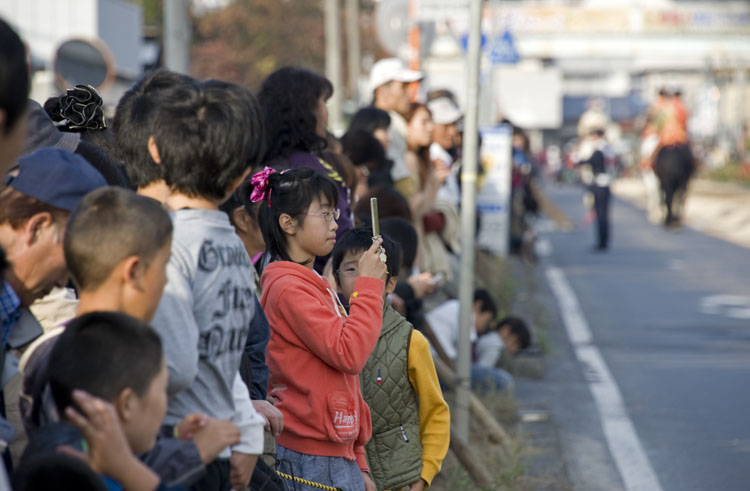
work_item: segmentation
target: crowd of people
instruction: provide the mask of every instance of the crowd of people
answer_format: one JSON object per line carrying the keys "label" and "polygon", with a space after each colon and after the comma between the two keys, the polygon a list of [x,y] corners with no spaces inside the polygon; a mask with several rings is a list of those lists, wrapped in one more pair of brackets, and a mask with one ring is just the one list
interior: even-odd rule
{"label": "crowd of people", "polygon": [[[455,358],[459,326],[457,297],[462,113],[453,93],[433,90],[424,103],[411,102],[409,87],[424,77],[395,58],[378,61],[370,74],[373,103],[357,112],[341,139],[328,132],[326,102],[335,88],[326,78],[306,68],[284,67],[269,75],[257,94],[221,80],[200,80],[162,69],[144,74],[120,99],[111,118],[106,118],[101,96],[90,86],[76,86],[40,105],[28,99],[30,81],[26,50],[16,33],[0,19],[0,202],[0,319],[2,323],[2,393],[0,439],[6,446],[0,489],[35,489],[214,490],[265,489],[419,490],[428,488],[440,469],[449,445],[450,415],[432,357]],[[474,306],[475,348],[472,383],[479,390],[511,390],[512,376],[498,367],[501,354],[515,354],[530,344],[530,328],[518,317],[503,317],[488,291],[477,289]],[[381,235],[373,236],[370,197],[378,197]]]}

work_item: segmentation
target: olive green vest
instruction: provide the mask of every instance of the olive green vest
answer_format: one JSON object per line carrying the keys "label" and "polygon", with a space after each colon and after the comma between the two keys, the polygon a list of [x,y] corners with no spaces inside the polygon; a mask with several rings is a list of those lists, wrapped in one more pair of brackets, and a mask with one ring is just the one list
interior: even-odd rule
{"label": "olive green vest", "polygon": [[378,342],[360,375],[363,395],[371,410],[372,426],[372,438],[366,446],[366,453],[371,476],[379,491],[402,487],[420,480],[422,465],[422,448],[419,438],[419,419],[417,395],[409,380],[408,371],[408,352],[413,327],[386,303],[383,316],[383,325]]}

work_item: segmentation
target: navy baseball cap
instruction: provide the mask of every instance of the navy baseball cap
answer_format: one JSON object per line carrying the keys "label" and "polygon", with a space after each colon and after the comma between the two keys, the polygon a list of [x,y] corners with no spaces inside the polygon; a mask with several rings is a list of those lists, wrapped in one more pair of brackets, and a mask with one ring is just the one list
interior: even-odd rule
{"label": "navy baseball cap", "polygon": [[58,148],[46,147],[19,159],[17,174],[6,177],[5,184],[28,196],[54,207],[72,212],[83,197],[90,192],[107,184],[101,173],[82,157],[69,151]]}

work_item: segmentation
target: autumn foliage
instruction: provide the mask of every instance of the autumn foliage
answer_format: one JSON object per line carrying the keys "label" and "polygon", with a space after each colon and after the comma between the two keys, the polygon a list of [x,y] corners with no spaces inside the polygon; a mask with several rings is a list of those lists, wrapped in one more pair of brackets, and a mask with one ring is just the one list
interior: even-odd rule
{"label": "autumn foliage", "polygon": [[191,59],[191,73],[198,78],[218,78],[247,86],[254,90],[258,88],[263,79],[276,69],[286,65],[297,65],[307,67],[323,73],[325,56],[323,8],[321,0],[236,0],[225,8],[195,18],[194,42]]}

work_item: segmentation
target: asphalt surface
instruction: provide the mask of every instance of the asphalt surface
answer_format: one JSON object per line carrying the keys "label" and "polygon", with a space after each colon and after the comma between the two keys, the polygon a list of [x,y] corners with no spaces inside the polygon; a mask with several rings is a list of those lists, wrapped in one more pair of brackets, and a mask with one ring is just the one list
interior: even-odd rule
{"label": "asphalt surface", "polygon": [[[734,183],[715,182],[703,179],[692,179],[690,183],[686,201],[683,222],[690,227],[705,233],[745,247],[750,248],[750,188]],[[643,181],[640,177],[619,178],[613,187],[613,192],[623,199],[645,209],[647,200],[646,191]]]}
{"label": "asphalt surface", "polygon": [[547,358],[547,375],[543,381],[520,381],[517,391],[521,406],[548,408],[556,425],[561,453],[573,489],[612,490],[625,488],[601,427],[601,421],[583,370],[573,354],[554,299],[544,281],[544,268],[560,267],[572,287],[601,354],[623,396],[625,409],[663,490],[750,490],[750,250],[688,228],[669,230],[648,223],[643,211],[616,198],[611,206],[612,245],[608,253],[593,253],[594,228],[583,224],[584,212],[580,187],[547,187],[547,195],[574,221],[573,231],[559,231],[550,226],[540,234],[542,257],[534,273],[541,284],[539,298],[550,319],[552,352]]}

